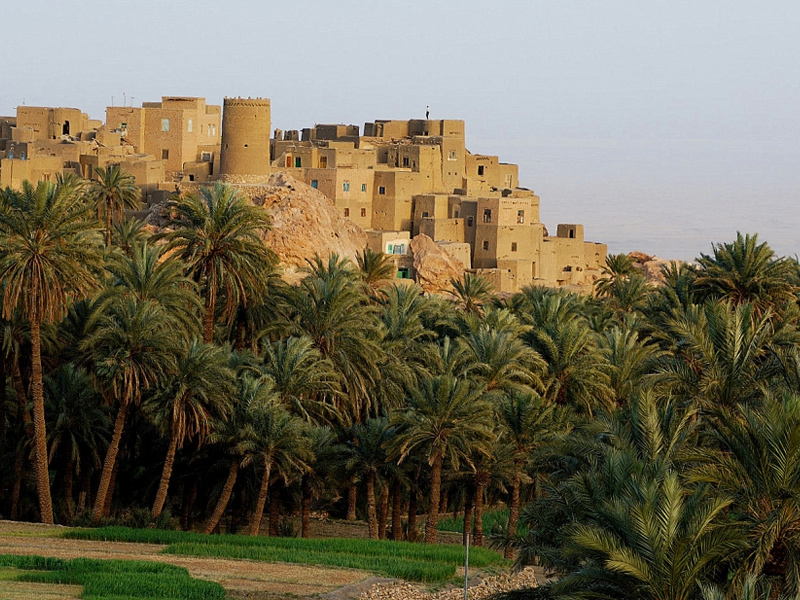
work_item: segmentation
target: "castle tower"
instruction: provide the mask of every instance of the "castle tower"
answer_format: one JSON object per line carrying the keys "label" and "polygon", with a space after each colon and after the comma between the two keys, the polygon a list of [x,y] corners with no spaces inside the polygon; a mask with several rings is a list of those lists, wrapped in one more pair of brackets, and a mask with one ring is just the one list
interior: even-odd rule
{"label": "castle tower", "polygon": [[221,147],[220,154],[220,180],[236,182],[263,181],[270,173],[270,152],[271,112],[269,99],[255,98],[225,98],[223,106]]}

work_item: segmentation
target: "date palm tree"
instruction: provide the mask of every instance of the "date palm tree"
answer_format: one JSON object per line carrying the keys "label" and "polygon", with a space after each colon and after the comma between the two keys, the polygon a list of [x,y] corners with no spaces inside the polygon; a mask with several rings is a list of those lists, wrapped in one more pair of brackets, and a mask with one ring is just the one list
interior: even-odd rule
{"label": "date palm tree", "polygon": [[766,309],[779,310],[787,301],[796,300],[798,289],[791,279],[797,264],[786,258],[778,258],[770,247],[765,243],[759,244],[757,234],[751,235],[738,232],[736,239],[731,243],[712,244],[712,255],[701,254],[695,282],[697,292],[701,299],[710,298],[728,300],[735,305],[747,303],[752,304],[755,314],[762,314]]}
{"label": "date palm tree", "polygon": [[492,300],[493,285],[488,279],[476,274],[465,272],[461,279],[451,279],[450,283],[453,289],[450,293],[459,309],[466,313],[482,314],[484,305],[488,304]]}
{"label": "date palm tree", "polygon": [[95,375],[106,402],[118,406],[113,432],[104,462],[93,513],[93,520],[97,523],[104,515],[108,497],[114,491],[109,488],[126,420],[131,407],[138,405],[144,391],[159,384],[175,371],[177,350],[173,322],[167,316],[163,307],[151,301],[140,302],[132,298],[125,298],[107,305],[99,318],[96,331],[84,341],[83,347],[93,362]]}
{"label": "date palm tree", "polygon": [[92,182],[89,189],[89,195],[96,208],[98,215],[103,215],[105,222],[105,240],[107,249],[111,247],[112,239],[112,225],[116,218],[118,220],[125,208],[134,209],[140,208],[141,192],[136,186],[135,178],[130,174],[123,171],[119,163],[102,168],[96,167],[94,171],[96,177]]}
{"label": "date palm tree", "polygon": [[263,274],[273,268],[274,256],[264,243],[260,235],[269,227],[269,220],[264,210],[254,205],[235,188],[221,183],[217,183],[210,187],[201,188],[200,193],[174,197],[167,203],[166,212],[170,217],[169,226],[175,229],[165,235],[168,253],[174,251],[188,266],[194,278],[200,285],[204,302],[203,339],[205,343],[212,343],[218,297],[222,294],[225,300],[224,315],[231,322],[239,305],[246,303],[249,297],[263,293]]}
{"label": "date palm tree", "polygon": [[459,381],[449,375],[423,379],[417,388],[411,390],[406,407],[393,412],[390,422],[397,430],[397,436],[390,446],[401,464],[411,453],[422,454],[431,469],[431,486],[425,537],[426,543],[435,543],[438,519],[442,472],[446,460],[456,469],[462,461],[470,465],[472,451],[488,453],[494,440],[492,406],[481,387],[475,388],[466,380]]}
{"label": "date palm tree", "polygon": [[176,372],[145,406],[151,417],[169,438],[168,448],[158,489],[152,509],[152,517],[155,521],[161,514],[166,499],[176,453],[186,441],[195,439],[200,446],[209,434],[213,423],[226,420],[232,409],[232,401],[235,391],[235,374],[227,365],[228,358],[224,350],[209,344],[204,344],[195,339],[182,351],[178,359]]}
{"label": "date palm tree", "polygon": [[[509,508],[509,517],[506,534],[509,539],[514,539],[520,512],[520,495],[521,485],[526,477],[526,473],[531,454],[538,444],[542,443],[550,432],[553,419],[553,405],[530,393],[512,392],[501,399],[497,411],[501,430],[500,441],[510,449],[513,463]],[[505,558],[513,558],[513,548],[509,546],[505,551]]]}
{"label": "date palm tree", "polygon": [[173,321],[173,327],[187,337],[198,334],[200,330],[199,316],[202,311],[202,303],[197,293],[197,284],[184,274],[184,266],[180,260],[173,256],[165,257],[164,248],[152,246],[147,240],[133,242],[127,253],[117,252],[111,254],[106,263],[106,268],[112,278],[97,297],[94,304],[97,314],[102,314],[105,305],[129,298],[137,302],[154,302],[164,308],[163,316]]}
{"label": "date palm tree", "polygon": [[41,181],[35,188],[26,182],[19,194],[6,189],[0,204],[0,280],[4,285],[2,317],[9,320],[17,309],[30,324],[31,350],[31,388],[35,442],[36,479],[41,518],[44,523],[54,523],[48,471],[46,424],[44,410],[42,371],[41,330],[43,324],[60,322],[72,302],[88,296],[98,285],[97,275],[101,263],[100,241],[96,223],[87,210],[87,205],[72,186],[59,186]]}
{"label": "date palm tree", "polygon": [[244,430],[240,448],[244,455],[243,467],[252,462],[259,463],[262,469],[261,481],[250,527],[250,535],[258,535],[265,505],[269,492],[270,479],[274,470],[280,471],[288,481],[290,472],[301,476],[308,468],[308,464],[313,458],[306,425],[302,419],[292,415],[279,401],[264,405],[251,405],[249,418]]}
{"label": "date palm tree", "polygon": [[782,398],[767,397],[761,406],[741,405],[737,408],[718,410],[712,424],[712,433],[718,447],[702,454],[703,462],[692,475],[693,480],[710,484],[733,500],[733,506],[747,541],[746,553],[733,582],[740,587],[748,574],[763,576],[774,584],[775,597],[783,593],[795,598],[800,592],[800,575],[796,566],[800,563],[800,494],[797,484],[800,479],[800,396],[788,394]]}

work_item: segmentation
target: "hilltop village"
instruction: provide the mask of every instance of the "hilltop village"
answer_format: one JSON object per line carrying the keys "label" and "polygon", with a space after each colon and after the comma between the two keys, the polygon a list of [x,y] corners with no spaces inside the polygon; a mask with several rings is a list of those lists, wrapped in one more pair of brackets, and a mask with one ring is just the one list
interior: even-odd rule
{"label": "hilltop village", "polygon": [[92,119],[78,109],[19,106],[15,117],[0,117],[0,186],[19,189],[24,181],[54,181],[58,173],[73,172],[90,179],[96,169],[115,163],[134,176],[147,207],[158,206],[170,195],[218,180],[246,189],[265,184],[278,172],[321,192],[344,216],[364,231],[369,248],[393,256],[399,280],[416,280],[413,240],[431,242],[461,270],[477,272],[492,281],[497,292],[515,292],[527,285],[563,286],[588,291],[607,255],[607,245],[585,241],[582,224],[559,224],[553,237],[539,220],[539,196],[520,185],[517,165],[500,162],[498,157],[472,153],[465,146],[465,123],[460,120],[378,120],[365,124],[362,133],[358,125],[320,124],[301,130],[272,130],[270,100],[258,98],[224,98],[223,106],[207,105],[204,98],[170,96],[140,106],[108,106],[105,123]]}

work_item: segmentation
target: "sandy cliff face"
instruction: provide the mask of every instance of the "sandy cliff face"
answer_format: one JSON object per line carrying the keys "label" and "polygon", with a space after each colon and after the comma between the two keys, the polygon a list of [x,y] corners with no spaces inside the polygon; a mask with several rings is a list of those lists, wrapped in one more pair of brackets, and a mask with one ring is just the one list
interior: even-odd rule
{"label": "sandy cliff face", "polygon": [[424,234],[419,234],[411,240],[410,246],[413,257],[413,265],[417,275],[418,283],[425,292],[434,293],[452,290],[450,279],[460,279],[464,272],[463,264],[457,259],[451,256],[428,236]]}
{"label": "sandy cliff face", "polygon": [[343,215],[325,195],[304,183],[282,173],[273,173],[264,184],[240,184],[236,186],[256,204],[261,205],[270,216],[272,227],[264,236],[265,243],[277,254],[284,269],[283,278],[290,283],[298,282],[303,276],[301,269],[307,265],[307,261],[317,253],[325,258],[333,252],[350,259],[356,264],[356,256],[366,247],[367,237],[362,229]]}
{"label": "sandy cliff face", "polygon": [[[661,285],[664,281],[661,271],[662,267],[669,265],[671,261],[659,258],[653,255],[652,256],[639,251],[629,252],[628,256],[633,259],[633,266],[640,271],[647,281],[655,285]],[[679,265],[681,261],[676,261]]]}

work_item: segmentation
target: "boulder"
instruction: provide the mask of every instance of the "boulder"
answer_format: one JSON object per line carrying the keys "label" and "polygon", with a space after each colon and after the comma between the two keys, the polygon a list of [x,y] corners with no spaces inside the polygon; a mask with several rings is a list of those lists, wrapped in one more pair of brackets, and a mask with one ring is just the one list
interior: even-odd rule
{"label": "boulder", "polygon": [[452,290],[451,279],[460,279],[465,271],[462,262],[448,254],[443,248],[438,245],[428,236],[424,234],[420,234],[411,239],[410,246],[413,258],[413,267],[416,272],[417,282],[425,292],[434,293]]}
{"label": "boulder", "polygon": [[367,237],[363,229],[342,214],[324,194],[302,182],[278,171],[271,175],[268,181],[262,184],[239,184],[235,186],[252,199],[255,204],[263,206],[270,217],[272,228],[263,235],[265,242],[277,255],[283,267],[283,278],[289,283],[295,283],[304,277],[302,270],[317,253],[325,259],[333,252],[356,263],[357,257],[367,245]]}

